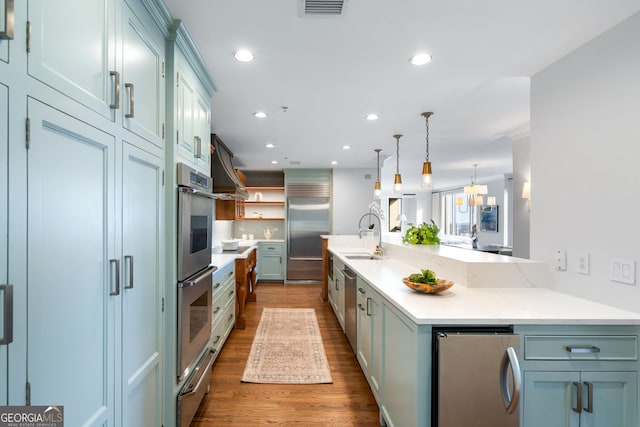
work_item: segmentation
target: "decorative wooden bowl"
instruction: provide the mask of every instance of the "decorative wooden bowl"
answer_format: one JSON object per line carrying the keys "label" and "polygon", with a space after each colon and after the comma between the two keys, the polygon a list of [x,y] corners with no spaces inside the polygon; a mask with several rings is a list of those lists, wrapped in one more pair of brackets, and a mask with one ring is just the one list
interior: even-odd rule
{"label": "decorative wooden bowl", "polygon": [[404,284],[415,291],[422,293],[438,293],[447,290],[453,286],[454,282],[443,279],[438,279],[437,283],[432,285],[428,284],[418,283],[409,281],[407,277],[402,279]]}

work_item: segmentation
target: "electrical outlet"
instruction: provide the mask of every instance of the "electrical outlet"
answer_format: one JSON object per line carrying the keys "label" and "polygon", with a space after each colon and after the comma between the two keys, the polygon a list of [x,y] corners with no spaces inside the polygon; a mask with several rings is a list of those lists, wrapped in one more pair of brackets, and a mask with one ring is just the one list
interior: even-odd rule
{"label": "electrical outlet", "polygon": [[613,258],[610,263],[610,280],[631,285],[635,285],[635,261],[631,259]]}
{"label": "electrical outlet", "polygon": [[554,253],[554,268],[558,271],[566,271],[567,267],[566,258],[566,251],[560,250],[556,250]]}
{"label": "electrical outlet", "polygon": [[590,268],[589,255],[588,253],[581,253],[577,255],[577,271],[578,273],[588,275],[589,273]]}

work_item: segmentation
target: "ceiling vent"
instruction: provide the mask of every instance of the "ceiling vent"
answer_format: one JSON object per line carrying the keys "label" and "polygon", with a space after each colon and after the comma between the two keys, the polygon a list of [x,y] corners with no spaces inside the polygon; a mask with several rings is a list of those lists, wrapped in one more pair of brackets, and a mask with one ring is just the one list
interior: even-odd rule
{"label": "ceiling vent", "polygon": [[348,0],[300,0],[299,5],[300,5],[299,12],[302,16],[339,16],[344,14]]}

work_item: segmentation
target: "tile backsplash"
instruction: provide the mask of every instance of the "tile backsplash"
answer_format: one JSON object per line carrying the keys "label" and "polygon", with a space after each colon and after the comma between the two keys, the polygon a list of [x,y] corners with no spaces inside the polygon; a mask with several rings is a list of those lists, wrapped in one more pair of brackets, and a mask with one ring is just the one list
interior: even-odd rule
{"label": "tile backsplash", "polygon": [[271,239],[285,239],[285,220],[235,220],[233,226],[233,238],[242,238],[243,234],[249,235],[253,234],[256,239],[265,239],[265,230],[268,229],[271,231]]}

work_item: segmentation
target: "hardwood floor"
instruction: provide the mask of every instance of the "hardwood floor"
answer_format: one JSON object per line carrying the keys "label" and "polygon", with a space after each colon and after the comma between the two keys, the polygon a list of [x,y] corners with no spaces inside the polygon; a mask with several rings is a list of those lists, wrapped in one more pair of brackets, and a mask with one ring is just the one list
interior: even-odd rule
{"label": "hardwood floor", "polygon": [[[246,307],[247,328],[243,330],[233,329],[214,366],[210,393],[205,397],[191,425],[193,427],[275,425],[284,426],[296,425],[305,426],[379,426],[378,407],[348,342],[328,304],[320,300],[320,285],[284,285],[280,283],[260,283],[256,290],[257,302],[248,303]],[[266,307],[299,308],[315,308],[333,380],[333,384],[299,385],[252,384],[240,381],[262,310]]]}

